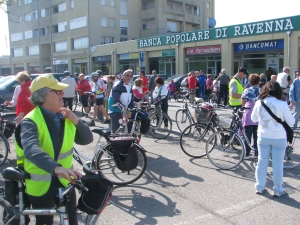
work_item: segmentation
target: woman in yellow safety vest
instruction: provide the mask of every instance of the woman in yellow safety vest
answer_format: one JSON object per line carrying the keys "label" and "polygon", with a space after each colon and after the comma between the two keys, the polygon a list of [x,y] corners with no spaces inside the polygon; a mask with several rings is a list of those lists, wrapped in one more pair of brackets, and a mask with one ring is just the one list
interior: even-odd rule
{"label": "woman in yellow safety vest", "polygon": [[[15,131],[16,141],[17,165],[23,167],[26,172],[30,174],[30,178],[25,180],[27,193],[31,204],[33,208],[53,208],[55,201],[55,197],[58,193],[58,188],[67,185],[69,182],[74,183],[74,179],[80,178],[81,174],[72,168],[73,148],[74,142],[83,145],[90,144],[93,140],[93,136],[88,126],[76,116],[73,112],[66,108],[63,108],[63,100],[64,90],[68,85],[57,81],[52,74],[41,75],[34,79],[29,89],[33,93],[30,99],[32,104],[36,106],[32,111],[27,114]],[[74,190],[67,205],[70,224],[78,224],[75,211],[76,205],[76,197]],[[53,216],[36,216],[36,224],[53,224]]]}

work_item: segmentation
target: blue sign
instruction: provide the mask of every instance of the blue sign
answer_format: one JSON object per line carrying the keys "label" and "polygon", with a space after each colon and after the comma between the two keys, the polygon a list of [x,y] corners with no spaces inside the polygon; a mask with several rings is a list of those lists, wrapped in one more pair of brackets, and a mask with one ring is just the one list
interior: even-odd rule
{"label": "blue sign", "polygon": [[234,52],[238,52],[253,51],[271,50],[278,49],[283,49],[284,47],[284,40],[274,40],[270,41],[267,41],[251,42],[234,44]]}
{"label": "blue sign", "polygon": [[145,52],[141,51],[139,53],[139,62],[140,70],[145,70],[144,63],[144,53]]}

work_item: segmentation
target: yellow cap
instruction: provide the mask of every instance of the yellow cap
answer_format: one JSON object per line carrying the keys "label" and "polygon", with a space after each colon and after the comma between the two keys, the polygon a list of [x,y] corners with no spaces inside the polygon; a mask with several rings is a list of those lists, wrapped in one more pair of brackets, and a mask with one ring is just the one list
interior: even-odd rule
{"label": "yellow cap", "polygon": [[29,88],[31,92],[34,92],[40,89],[46,87],[55,90],[62,90],[68,87],[70,85],[59,82],[58,81],[52,74],[43,74],[45,75],[40,75],[33,80],[30,87]]}

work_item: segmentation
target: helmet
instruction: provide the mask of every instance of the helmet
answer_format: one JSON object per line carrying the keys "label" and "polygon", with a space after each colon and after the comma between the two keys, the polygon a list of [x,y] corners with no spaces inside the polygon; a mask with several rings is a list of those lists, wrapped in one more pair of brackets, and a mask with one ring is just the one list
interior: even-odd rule
{"label": "helmet", "polygon": [[74,73],[74,76],[78,76],[79,74],[78,73]]}
{"label": "helmet", "polygon": [[91,75],[91,77],[98,77],[100,75],[96,72],[93,72]]}
{"label": "helmet", "polygon": [[103,75],[103,72],[100,70],[95,71],[99,74],[99,76]]}
{"label": "helmet", "polygon": [[70,75],[70,73],[67,69],[65,72],[64,70],[64,75]]}

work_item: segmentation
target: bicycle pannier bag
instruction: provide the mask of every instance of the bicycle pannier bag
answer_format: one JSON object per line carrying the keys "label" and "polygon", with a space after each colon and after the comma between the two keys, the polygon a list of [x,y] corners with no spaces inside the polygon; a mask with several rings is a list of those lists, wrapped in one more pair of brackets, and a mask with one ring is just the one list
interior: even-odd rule
{"label": "bicycle pannier bag", "polygon": [[132,170],[136,168],[138,164],[138,158],[137,151],[134,145],[132,146],[131,146],[126,154],[120,153],[114,153],[113,156],[115,162],[118,169],[122,171],[128,171]]}
{"label": "bicycle pannier bag", "polygon": [[[84,183],[85,187],[87,187],[89,191],[83,191],[79,199],[78,198],[78,203],[77,208],[82,211],[88,214],[89,215],[99,214],[103,211],[110,199],[112,195],[113,186],[112,182],[102,177],[102,178],[95,182],[88,182]],[[88,175],[92,175],[93,174],[99,176],[99,174],[95,174],[89,171]]]}
{"label": "bicycle pannier bag", "polygon": [[14,132],[14,131],[16,127],[15,123],[9,122],[7,122],[3,133],[4,135],[7,139],[11,137]]}
{"label": "bicycle pannier bag", "polygon": [[16,203],[16,198],[18,194],[18,185],[17,181],[11,180],[5,180],[4,183],[4,189],[5,195],[4,199],[6,199],[13,207]]}
{"label": "bicycle pannier bag", "polygon": [[143,134],[145,134],[149,131],[150,127],[150,122],[151,122],[149,118],[145,118],[141,120],[141,125],[140,132]]}
{"label": "bicycle pannier bag", "polygon": [[112,135],[109,137],[112,147],[113,151],[113,157],[115,162],[118,169],[124,171],[128,171],[132,170],[136,168],[138,163],[138,157],[137,152],[133,143],[137,139],[130,135],[123,134],[121,135]]}

